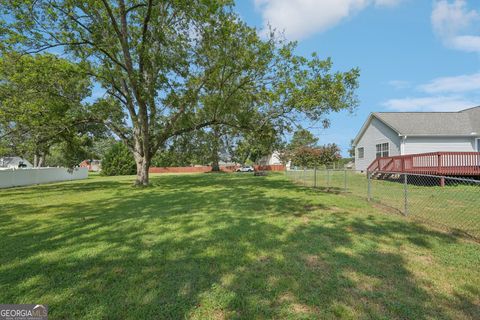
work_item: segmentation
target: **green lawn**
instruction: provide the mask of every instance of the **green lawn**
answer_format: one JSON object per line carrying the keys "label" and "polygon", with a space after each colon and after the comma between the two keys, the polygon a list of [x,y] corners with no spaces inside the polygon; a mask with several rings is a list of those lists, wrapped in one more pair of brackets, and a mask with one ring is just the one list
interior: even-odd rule
{"label": "green lawn", "polygon": [[264,177],[254,177],[249,174],[201,174],[197,175],[165,175],[152,178],[153,187],[142,189],[131,188],[132,177],[110,178],[96,176],[87,180],[0,191],[0,303],[43,303],[49,305],[51,319],[265,319],[359,319],[478,319],[480,312],[480,244],[415,224],[401,217],[382,213],[360,198],[326,193],[296,186],[280,174]]}

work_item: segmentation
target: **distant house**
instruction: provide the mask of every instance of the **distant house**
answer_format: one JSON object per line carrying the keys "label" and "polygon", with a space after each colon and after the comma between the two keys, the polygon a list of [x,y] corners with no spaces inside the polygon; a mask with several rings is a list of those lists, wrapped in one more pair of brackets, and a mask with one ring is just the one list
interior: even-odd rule
{"label": "distant house", "polygon": [[101,160],[83,160],[79,165],[79,167],[86,167],[90,171],[98,172],[101,171]]}
{"label": "distant house", "polygon": [[14,156],[12,157],[0,157],[0,169],[24,168],[30,168],[34,166],[30,163],[30,162],[25,159],[24,159],[20,157]]}
{"label": "distant house", "polygon": [[348,162],[344,165],[344,169],[354,169],[355,167],[355,163],[354,161],[350,161]]}
{"label": "distant house", "polygon": [[353,144],[355,148],[355,169],[365,171],[374,160],[378,158],[435,152],[480,152],[480,106],[456,112],[377,112],[370,115],[354,140]]}
{"label": "distant house", "polygon": [[280,154],[278,151],[274,151],[274,152],[268,155],[261,158],[258,162],[258,164],[263,165],[282,165],[282,161],[280,159]]}

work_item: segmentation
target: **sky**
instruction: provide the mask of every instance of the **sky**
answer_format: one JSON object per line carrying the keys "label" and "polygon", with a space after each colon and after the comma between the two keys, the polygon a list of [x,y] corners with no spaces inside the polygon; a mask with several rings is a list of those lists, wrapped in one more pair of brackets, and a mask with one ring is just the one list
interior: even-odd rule
{"label": "sky", "polygon": [[480,1],[476,0],[236,0],[236,10],[247,23],[262,32],[270,25],[283,33],[288,40],[298,41],[297,54],[308,56],[315,51],[322,57],[331,57],[336,70],[347,70],[357,66],[361,69],[360,86],[357,92],[360,104],[354,113],[344,112],[330,115],[331,125],[327,130],[305,123],[304,125],[320,138],[319,144],[336,143],[341,147],[343,156],[347,156],[350,140],[354,138],[371,112],[392,111],[455,111],[480,105]]}

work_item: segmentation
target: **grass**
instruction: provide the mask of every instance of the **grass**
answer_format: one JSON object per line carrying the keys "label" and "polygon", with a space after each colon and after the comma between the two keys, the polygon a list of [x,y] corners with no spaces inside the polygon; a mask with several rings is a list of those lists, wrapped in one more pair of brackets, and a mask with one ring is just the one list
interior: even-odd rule
{"label": "grass", "polygon": [[131,187],[132,177],[95,177],[82,181],[0,190],[0,302],[5,303],[43,303],[49,305],[50,319],[335,319],[477,319],[480,312],[480,244],[409,222],[401,217],[381,213],[359,198],[324,193],[293,185],[282,175],[256,177],[246,174],[163,175],[152,178],[153,187],[137,189]]}
{"label": "grass", "polygon": [[[460,184],[448,179],[446,187],[440,187],[437,178],[429,178],[414,176],[410,176],[407,193],[408,197],[408,215],[412,218],[438,226],[445,227],[456,232],[461,232],[480,240],[480,183]],[[365,198],[367,197],[368,184],[366,175],[348,171],[346,178],[344,171],[330,171],[327,178],[327,172],[320,169],[317,173],[317,186],[325,189],[328,185],[334,191],[345,192],[345,178],[347,183],[347,192]],[[377,180],[373,179],[371,183],[371,194],[372,200],[390,207],[397,209],[399,213],[404,211],[404,185],[401,181]],[[290,177],[303,185],[304,175],[303,171],[292,171]],[[306,185],[313,186],[314,176],[313,169],[305,172]]]}

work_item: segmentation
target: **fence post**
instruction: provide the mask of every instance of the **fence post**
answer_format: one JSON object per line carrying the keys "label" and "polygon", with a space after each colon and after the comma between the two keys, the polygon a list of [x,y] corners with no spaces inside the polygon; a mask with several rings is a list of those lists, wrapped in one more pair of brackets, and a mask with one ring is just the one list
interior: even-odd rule
{"label": "fence post", "polygon": [[344,191],[347,192],[347,171],[348,170],[344,169]]}
{"label": "fence post", "polygon": [[317,168],[315,165],[314,170],[314,188],[318,187],[317,186]]}
{"label": "fence post", "polygon": [[404,174],[404,215],[407,216],[408,214],[408,178],[407,174]]}
{"label": "fence post", "polygon": [[368,179],[367,195],[368,201],[371,201],[371,172],[367,171],[367,181]]}
{"label": "fence post", "polygon": [[330,189],[330,169],[327,169],[327,190]]}
{"label": "fence post", "polygon": [[306,186],[306,170],[304,166],[303,171],[303,186]]}

